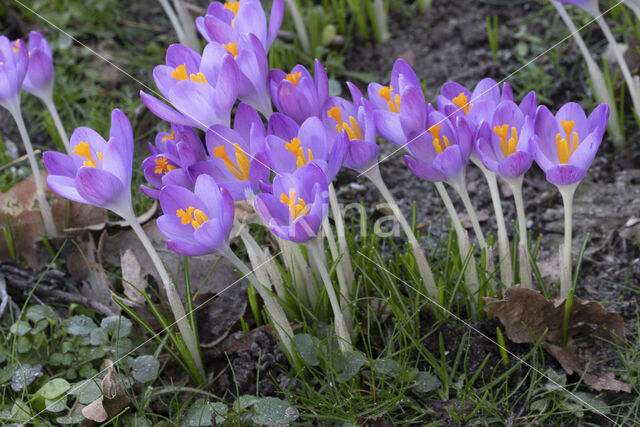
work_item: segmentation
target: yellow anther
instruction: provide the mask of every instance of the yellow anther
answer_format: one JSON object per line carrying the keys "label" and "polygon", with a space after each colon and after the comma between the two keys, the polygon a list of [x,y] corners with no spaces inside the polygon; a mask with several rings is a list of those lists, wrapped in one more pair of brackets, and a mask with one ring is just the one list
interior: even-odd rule
{"label": "yellow anther", "polygon": [[201,83],[208,84],[208,82],[202,72],[198,72],[197,75],[192,73],[191,75],[190,73],[190,80],[196,82]]}
{"label": "yellow anther", "polygon": [[159,157],[155,159],[155,163],[156,165],[154,170],[155,174],[165,174],[172,170],[176,169],[177,168],[173,165],[169,164],[167,158],[165,157]]}
{"label": "yellow anther", "polygon": [[301,142],[299,138],[295,137],[289,142],[285,144],[285,148],[291,152],[296,157],[297,163],[297,168],[305,165],[309,162],[313,161],[313,154],[311,149],[307,149],[308,155],[305,159],[304,150],[301,146]]}
{"label": "yellow anther", "polygon": [[461,92],[458,96],[452,99],[452,102],[457,106],[463,110],[465,114],[469,114],[469,109],[474,105],[468,102],[468,98],[465,94]]}
{"label": "yellow anther", "polygon": [[234,59],[237,58],[238,54],[237,43],[228,43],[222,45],[226,50],[234,56]]}
{"label": "yellow anther", "polygon": [[[451,145],[447,137],[445,135],[442,139],[440,135],[440,131],[441,125],[439,124],[429,126],[428,131],[431,135],[433,140],[433,144],[437,154],[441,153]],[[444,139],[444,144],[443,142]]]}
{"label": "yellow anther", "polygon": [[280,202],[285,204],[288,206],[290,215],[294,220],[303,215],[307,215],[309,212],[305,202],[302,198],[297,198],[297,204],[296,201],[296,194],[294,189],[291,189],[289,196],[283,193],[281,194],[280,198]]}
{"label": "yellow anther", "polygon": [[168,140],[175,140],[175,131],[173,131],[171,132],[166,134],[162,139],[163,142],[166,142]]}
{"label": "yellow anther", "polygon": [[301,76],[301,72],[299,71],[297,71],[286,75],[285,79],[292,83],[295,87],[296,86],[298,85],[298,81]]}
{"label": "yellow anther", "polygon": [[239,8],[240,4],[239,1],[234,1],[236,2],[228,2],[224,4],[224,8],[229,10],[233,12],[234,16],[237,15]]}
{"label": "yellow anther", "polygon": [[577,132],[573,131],[575,125],[575,121],[559,121],[565,133],[566,138],[562,138],[559,132],[556,136],[556,145],[558,153],[559,162],[562,164],[566,164],[569,162],[570,156],[574,153],[578,146],[579,142],[579,137]]}
{"label": "yellow anther", "polygon": [[245,181],[249,181],[249,176],[250,162],[246,154],[238,143],[233,143],[236,159],[236,164],[231,160],[226,152],[225,145],[221,145],[214,148],[214,156],[217,158],[221,158],[228,169],[238,180]]}
{"label": "yellow anther", "polygon": [[189,206],[186,211],[184,209],[180,209],[176,211],[176,215],[181,219],[181,224],[184,225],[191,224],[194,229],[195,230],[201,226],[205,222],[209,220],[207,216],[202,210],[196,209],[192,206]]}
{"label": "yellow anther", "polygon": [[501,126],[495,126],[493,130],[499,136],[500,140],[500,145],[504,156],[506,157],[510,155],[515,153],[517,147],[518,139],[517,130],[515,127],[511,127],[511,137],[509,138],[509,124],[505,124]]}
{"label": "yellow anther", "polygon": [[[83,163],[84,166],[97,168],[97,166],[93,159],[91,155],[91,150],[89,144],[86,142],[82,141],[78,144],[73,147],[73,153],[78,155],[83,158],[86,159]],[[99,152],[96,152],[96,155],[101,163],[103,159],[103,155]]]}
{"label": "yellow anther", "polygon": [[188,74],[186,70],[186,64],[184,64],[179,66],[171,73],[171,77],[172,77],[177,80],[183,81],[188,79]]}
{"label": "yellow anther", "polygon": [[19,40],[17,40],[12,44],[14,45],[13,50],[16,53],[18,53],[20,49],[20,44]]}
{"label": "yellow anther", "polygon": [[394,113],[398,113],[400,108],[401,97],[399,94],[395,94],[392,102],[391,96],[394,88],[390,85],[382,87],[379,91],[380,96],[387,101],[389,110]]}
{"label": "yellow anther", "polygon": [[341,113],[339,106],[335,106],[329,110],[328,109],[327,115],[339,123],[336,126],[336,130],[340,132],[345,129],[350,140],[355,140],[353,139],[362,140],[363,138],[362,133],[359,127],[357,120],[353,116],[349,116],[349,124],[348,124],[342,120]]}

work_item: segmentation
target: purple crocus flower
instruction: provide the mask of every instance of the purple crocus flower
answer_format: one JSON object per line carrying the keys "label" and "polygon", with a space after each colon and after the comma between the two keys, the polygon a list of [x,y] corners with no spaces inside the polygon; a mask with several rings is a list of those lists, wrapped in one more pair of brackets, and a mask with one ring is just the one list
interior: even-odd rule
{"label": "purple crocus flower", "polygon": [[189,47],[177,44],[168,47],[166,58],[166,65],[155,66],[153,74],[155,82],[160,92],[175,108],[167,105],[158,99],[141,91],[140,95],[144,103],[155,115],[168,122],[207,130],[211,125],[218,124],[228,125],[230,121],[230,113],[238,93],[238,68],[232,55],[225,55],[222,59],[213,56],[217,54],[212,50],[205,49],[203,58]]}
{"label": "purple crocus flower", "polygon": [[251,34],[256,36],[267,52],[276,38],[282,22],[284,13],[284,0],[274,0],[272,5],[268,28],[264,8],[259,0],[242,0],[223,3],[219,2],[212,2],[209,6],[205,17],[196,17],[196,25],[199,31],[208,42],[216,42],[224,44],[234,41],[240,36]]}
{"label": "purple crocus flower", "polygon": [[530,167],[533,161],[532,148],[532,142],[535,118],[527,115],[512,101],[502,101],[497,107],[491,120],[491,125],[483,126],[475,143],[475,151],[486,168],[506,178],[516,178],[524,174]]}
{"label": "purple crocus flower", "polygon": [[329,139],[335,139],[339,133],[345,131],[348,137],[347,152],[344,162],[344,166],[357,170],[364,170],[378,158],[379,148],[376,142],[376,132],[372,106],[352,83],[347,83],[352,93],[353,103],[339,97],[329,97],[325,103],[322,117]]}
{"label": "purple crocus flower", "polygon": [[292,174],[286,173],[278,174],[274,180],[272,193],[264,193],[257,196],[254,204],[256,211],[264,223],[277,237],[298,243],[303,243],[317,236],[320,227],[327,215],[328,211],[329,196],[328,185],[324,172],[315,164],[309,164],[295,170]]}
{"label": "purple crocus flower", "polygon": [[265,49],[256,36],[252,34],[238,35],[226,43],[212,42],[207,45],[203,53],[203,63],[206,63],[206,67],[211,67],[215,74],[220,74],[226,60],[231,58],[235,61],[238,72],[237,82],[238,86],[237,93],[240,100],[248,103],[268,118],[272,112],[272,106],[267,84],[269,69],[267,57]]}
{"label": "purple crocus flower", "polygon": [[425,103],[425,99],[418,79],[415,73],[405,60],[399,59],[394,63],[389,86],[383,86],[377,83],[371,83],[368,87],[369,99],[374,108],[374,119],[378,133],[390,142],[399,145],[403,145],[413,137],[425,130],[426,126],[427,109]]}
{"label": "purple crocus flower", "polygon": [[28,51],[29,59],[28,70],[24,80],[22,88],[28,92],[33,94],[43,99],[50,99],[52,96],[54,77],[54,69],[51,49],[46,39],[38,31],[32,31],[29,35]]}
{"label": "purple crocus flower", "polygon": [[117,109],[112,111],[110,137],[107,142],[95,131],[87,127],[78,127],[71,136],[71,155],[50,151],[45,152],[43,156],[44,163],[50,175],[47,178],[47,184],[55,192],[65,198],[78,202],[106,208],[125,218],[130,218],[133,213],[131,203],[131,183],[133,148],[134,137],[130,122],[121,110]]}
{"label": "purple crocus flower", "polygon": [[28,68],[29,58],[27,48],[23,40],[18,40],[11,42],[6,36],[0,36],[0,105],[11,111],[14,115],[20,111],[20,90]]}
{"label": "purple crocus flower", "polygon": [[609,115],[609,106],[601,103],[588,117],[578,103],[567,103],[559,110],[555,116],[543,105],[538,108],[535,125],[534,148],[534,157],[538,165],[545,171],[547,180],[558,186],[564,186],[576,183],[582,180],[591,164],[600,145],[606,128]]}
{"label": "purple crocus flower", "polygon": [[193,192],[183,187],[170,185],[164,187],[160,194],[160,202],[164,213],[157,221],[157,225],[161,232],[168,238],[167,245],[172,251],[185,256],[198,256],[225,249],[234,220],[234,205],[232,197],[225,189],[221,189],[211,177],[206,175],[200,175],[197,180]]}
{"label": "purple crocus flower", "polygon": [[331,182],[343,164],[348,148],[348,136],[346,131],[339,132],[333,139],[329,137],[321,120],[316,117],[309,117],[300,126],[292,119],[282,113],[274,113],[269,120],[268,129],[268,134],[266,138],[266,152],[270,165],[276,173],[292,173],[297,169],[309,163],[316,163],[326,175],[327,182]]}
{"label": "purple crocus flower", "polygon": [[554,0],[562,3],[569,4],[577,6],[581,8],[589,13],[594,16],[599,15],[599,9],[597,0]]}
{"label": "purple crocus flower", "polygon": [[405,155],[405,162],[407,166],[414,174],[423,179],[433,182],[449,181],[455,178],[464,171],[472,150],[472,134],[466,121],[460,117],[456,119],[455,124],[439,112],[435,111],[429,114],[427,131],[420,134],[408,143],[406,149],[412,155]]}
{"label": "purple crocus flower", "polygon": [[155,145],[149,143],[149,150],[151,155],[142,162],[142,168],[146,179],[154,188],[141,185],[140,190],[150,198],[158,199],[162,187],[166,185],[179,185],[192,190],[195,183],[187,172],[188,167],[198,162],[206,160],[206,155],[203,144],[195,131],[188,127],[177,125],[172,125],[172,132],[159,132],[155,139]]}
{"label": "purple crocus flower", "polygon": [[201,161],[190,166],[188,170],[192,180],[196,180],[200,175],[205,174],[211,176],[223,188],[229,192],[234,200],[253,200],[253,194],[259,193],[261,188],[269,187],[270,170],[264,153],[265,145],[265,131],[264,126],[257,112],[247,104],[241,103],[238,107],[234,121],[234,129],[219,125],[213,127],[206,133],[206,142],[208,151],[211,157],[206,161]]}
{"label": "purple crocus flower", "polygon": [[327,74],[321,62],[315,59],[315,81],[311,76],[308,70],[303,66],[298,64],[288,74],[278,69],[270,70],[268,84],[272,100],[278,111],[290,117],[299,124],[303,123],[306,119],[313,116],[320,117],[322,107],[328,96],[329,91]]}

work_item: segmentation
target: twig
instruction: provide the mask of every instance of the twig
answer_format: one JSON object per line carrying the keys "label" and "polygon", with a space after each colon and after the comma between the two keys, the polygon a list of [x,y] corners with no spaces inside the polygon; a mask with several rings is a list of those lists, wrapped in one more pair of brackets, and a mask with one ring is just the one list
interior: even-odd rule
{"label": "twig", "polygon": [[[0,172],[6,169],[24,161],[28,159],[28,155],[24,155],[15,159],[4,165],[0,166]],[[40,149],[36,149],[34,152],[34,155],[38,155],[42,153]]]}

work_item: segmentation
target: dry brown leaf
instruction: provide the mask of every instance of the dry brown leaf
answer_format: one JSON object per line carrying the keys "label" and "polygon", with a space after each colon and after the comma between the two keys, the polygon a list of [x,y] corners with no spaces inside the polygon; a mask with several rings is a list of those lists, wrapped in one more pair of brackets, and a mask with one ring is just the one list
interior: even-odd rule
{"label": "dry brown leaf", "polygon": [[[540,338],[547,331],[546,339],[550,342],[560,342],[562,338],[562,326],[564,315],[564,300],[548,300],[537,291],[514,286],[505,291],[505,299],[500,301],[490,298],[483,298],[488,305],[483,309],[490,314],[499,318],[505,327],[507,335],[511,341],[519,343],[528,343]],[[624,320],[616,313],[606,311],[602,305],[596,302],[582,302],[574,297],[568,332],[569,339],[579,334],[624,340]]]}
{"label": "dry brown leaf", "polygon": [[130,404],[130,400],[118,378],[113,362],[109,359],[105,359],[105,364],[107,372],[101,383],[103,396],[97,399],[86,407],[82,409],[82,414],[88,419],[100,423],[106,421],[109,417],[113,417],[119,413]]}
{"label": "dry brown leaf", "polygon": [[240,223],[244,223],[251,222],[252,219],[256,217],[256,213],[254,208],[252,204],[246,201],[236,201],[234,203],[235,213],[235,217]]}
{"label": "dry brown leaf", "polygon": [[147,286],[147,282],[144,277],[140,264],[133,250],[129,248],[121,254],[120,261],[122,272],[122,276],[123,292],[130,300],[139,304],[143,304],[145,301],[144,297],[140,294],[140,291],[144,291]]}

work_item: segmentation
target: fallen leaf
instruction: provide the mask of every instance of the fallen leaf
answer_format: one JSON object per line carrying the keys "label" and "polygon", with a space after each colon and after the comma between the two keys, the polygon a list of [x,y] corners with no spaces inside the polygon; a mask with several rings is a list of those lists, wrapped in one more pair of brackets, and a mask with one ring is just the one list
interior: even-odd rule
{"label": "fallen leaf", "polygon": [[139,304],[143,304],[145,301],[144,297],[140,294],[140,291],[144,291],[147,287],[147,283],[142,273],[142,269],[138,260],[134,252],[130,248],[127,249],[121,254],[120,261],[122,272],[122,276],[123,292],[130,300]]}
{"label": "fallen leaf", "polygon": [[104,422],[110,417],[114,417],[130,404],[130,400],[118,378],[113,362],[109,359],[105,359],[105,364],[107,372],[101,383],[102,391],[103,395],[82,409],[82,414],[88,419],[100,423]]}

